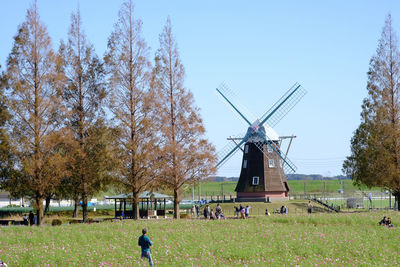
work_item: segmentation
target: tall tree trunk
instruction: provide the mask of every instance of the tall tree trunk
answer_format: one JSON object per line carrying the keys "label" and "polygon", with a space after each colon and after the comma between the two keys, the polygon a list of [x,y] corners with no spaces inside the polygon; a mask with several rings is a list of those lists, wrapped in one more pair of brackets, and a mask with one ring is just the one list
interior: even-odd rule
{"label": "tall tree trunk", "polygon": [[88,209],[87,211],[88,203],[87,187],[87,183],[85,182],[83,183],[82,206],[83,222],[88,222]]}
{"label": "tall tree trunk", "polygon": [[397,206],[397,210],[400,211],[400,207],[399,203],[400,197],[400,192],[394,192],[395,200],[395,205]]}
{"label": "tall tree trunk", "polygon": [[51,196],[47,196],[45,200],[45,205],[44,214],[47,214],[49,212],[49,208],[51,199]]}
{"label": "tall tree trunk", "polygon": [[133,219],[136,220],[140,218],[139,209],[139,194],[134,192],[133,191],[132,203]]}
{"label": "tall tree trunk", "polygon": [[180,202],[179,199],[180,195],[179,197],[179,191],[175,189],[174,190],[174,219],[180,219],[179,202]]}
{"label": "tall tree trunk", "polygon": [[38,195],[35,199],[36,215],[37,220],[36,221],[36,225],[38,226],[42,226],[43,224],[43,198],[39,196]]}
{"label": "tall tree trunk", "polygon": [[74,209],[72,217],[75,218],[79,217],[78,216],[78,210],[79,200],[80,199],[76,198],[74,200]]}

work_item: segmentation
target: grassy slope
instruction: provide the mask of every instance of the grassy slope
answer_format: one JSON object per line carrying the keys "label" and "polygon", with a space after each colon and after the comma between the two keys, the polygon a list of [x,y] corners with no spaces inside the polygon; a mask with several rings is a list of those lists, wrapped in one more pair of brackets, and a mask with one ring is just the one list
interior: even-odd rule
{"label": "grassy slope", "polygon": [[[225,216],[231,217],[235,215],[234,210],[234,206],[238,206],[241,205],[245,207],[247,205],[251,207],[250,212],[251,216],[264,216],[266,207],[270,213],[272,213],[277,210],[279,210],[282,205],[286,206],[290,214],[303,214],[307,213],[307,206],[308,202],[303,200],[292,200],[285,202],[274,202],[270,203],[256,202],[251,202],[229,203],[222,203],[220,204]],[[314,211],[319,212],[326,212],[327,210],[320,205],[316,203],[312,203]],[[213,203],[209,207],[215,210],[217,204]]]}
{"label": "grassy slope", "polygon": [[[352,180],[324,180],[315,180],[306,181],[288,180],[291,194],[304,194],[304,184],[307,194],[321,193],[325,191],[324,190],[328,193],[338,193],[338,190],[344,188],[345,193],[352,193],[360,189],[352,185]],[[201,194],[210,196],[211,195],[221,195],[222,189],[225,195],[236,195],[234,190],[236,186],[237,182],[203,182],[201,185]],[[188,186],[185,192],[185,196],[191,196],[191,186]],[[195,199],[198,195],[198,187],[196,184],[195,189]],[[374,188],[373,191],[380,191],[380,188]],[[343,184],[339,183],[342,182]]]}
{"label": "grassy slope", "polygon": [[[340,266],[381,265],[399,266],[400,227],[389,229],[376,225],[384,213],[362,213],[358,214],[338,214],[286,215],[261,216],[247,220],[228,220],[216,221],[194,220],[155,220],[134,222],[130,220],[108,223],[85,225],[68,225],[57,227],[0,227],[0,258],[10,266],[31,266],[48,264],[59,266],[109,266],[113,265],[130,266],[148,266],[148,263],[141,260],[137,241],[141,228],[145,227],[149,228],[149,236],[154,244],[152,252],[156,266],[293,266],[329,265]],[[400,215],[393,212],[389,214],[396,226],[400,221]]]}

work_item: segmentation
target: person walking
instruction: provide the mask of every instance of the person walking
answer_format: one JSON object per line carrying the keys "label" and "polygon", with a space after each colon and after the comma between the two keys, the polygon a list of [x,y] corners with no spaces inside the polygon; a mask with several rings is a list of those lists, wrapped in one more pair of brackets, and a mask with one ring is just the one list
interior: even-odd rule
{"label": "person walking", "polygon": [[150,266],[154,266],[151,254],[150,246],[152,246],[153,245],[148,236],[147,235],[147,230],[148,229],[144,228],[142,230],[142,235],[139,237],[138,242],[138,246],[142,247],[141,248],[141,258],[147,258],[149,261]]}

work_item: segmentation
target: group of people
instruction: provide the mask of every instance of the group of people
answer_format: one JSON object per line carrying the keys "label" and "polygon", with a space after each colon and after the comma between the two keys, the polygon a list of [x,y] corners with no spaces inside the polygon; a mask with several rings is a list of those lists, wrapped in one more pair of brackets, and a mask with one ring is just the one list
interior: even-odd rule
{"label": "group of people", "polygon": [[240,207],[234,206],[236,217],[237,218],[239,218],[239,213],[241,219],[245,219],[249,217],[249,212],[251,207],[249,206],[243,207],[242,205],[238,206]]}
{"label": "group of people", "polygon": [[32,211],[30,211],[28,216],[26,213],[23,217],[23,220],[25,225],[29,225],[31,226],[35,224],[36,224],[36,215],[34,215]]}
{"label": "group of people", "polygon": [[215,213],[213,209],[210,209],[209,205],[206,205],[203,211],[203,214],[206,220],[207,219],[213,220],[215,219],[219,220],[220,219],[225,219],[225,217],[221,207],[219,203],[218,203],[215,210]]}
{"label": "group of people", "polygon": [[382,220],[379,223],[379,225],[389,227],[389,228],[393,227],[393,224],[391,218],[389,217],[384,216]]}

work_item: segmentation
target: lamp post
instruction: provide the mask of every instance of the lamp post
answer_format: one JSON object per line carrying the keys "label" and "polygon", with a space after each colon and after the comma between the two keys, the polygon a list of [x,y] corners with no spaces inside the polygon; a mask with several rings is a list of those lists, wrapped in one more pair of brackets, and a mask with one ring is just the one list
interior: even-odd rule
{"label": "lamp post", "polygon": [[199,204],[200,206],[201,196],[200,184],[200,180],[199,178],[198,185],[198,198]]}
{"label": "lamp post", "polygon": [[194,183],[192,183],[192,203],[194,203]]}

